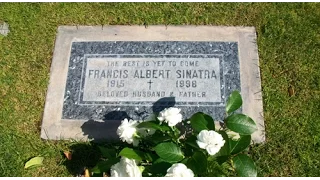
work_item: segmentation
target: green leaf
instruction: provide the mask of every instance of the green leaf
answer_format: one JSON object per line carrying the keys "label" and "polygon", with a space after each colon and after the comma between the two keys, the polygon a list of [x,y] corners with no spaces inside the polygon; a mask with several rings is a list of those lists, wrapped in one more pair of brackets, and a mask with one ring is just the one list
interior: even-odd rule
{"label": "green leaf", "polygon": [[148,162],[153,162],[159,158],[156,154],[150,153],[144,153],[145,160],[150,161]]}
{"label": "green leaf", "polygon": [[215,157],[224,156],[228,156],[230,155],[229,140],[228,136],[225,131],[218,131],[218,133],[222,135],[222,136],[225,141],[225,143],[223,147],[222,146],[218,153],[214,155]]}
{"label": "green leaf", "polygon": [[23,168],[27,169],[27,168],[39,166],[43,164],[43,162],[44,158],[42,157],[35,157],[31,159],[25,163],[25,167]]}
{"label": "green leaf", "polygon": [[[103,177],[105,175],[102,173],[93,173],[89,176],[92,177]],[[90,172],[92,172],[91,170]]]}
{"label": "green leaf", "polygon": [[100,174],[104,172],[109,172],[110,169],[112,165],[113,165],[119,162],[120,160],[120,158],[112,158],[110,159],[109,159],[105,161],[99,161],[90,171],[96,174]]}
{"label": "green leaf", "polygon": [[207,122],[207,128],[210,130],[215,130],[215,126],[213,118],[209,115],[203,113],[202,112],[203,116]]}
{"label": "green leaf", "polygon": [[240,152],[246,149],[250,144],[251,140],[251,136],[249,135],[243,135],[245,136],[241,136],[237,141],[229,140],[230,150],[231,154],[235,154]]}
{"label": "green leaf", "polygon": [[136,150],[129,148],[126,147],[124,148],[120,151],[119,155],[130,159],[134,159],[140,161],[146,159],[144,153],[144,152],[137,150]]}
{"label": "green leaf", "polygon": [[145,139],[147,140],[145,141],[149,141],[155,144],[159,144],[159,143],[171,140],[171,137],[167,134],[160,131],[156,131],[153,135],[149,136],[148,135]]}
{"label": "green leaf", "polygon": [[243,135],[250,135],[257,130],[257,128],[255,122],[249,117],[243,114],[233,114],[229,116],[228,116],[225,121],[227,128],[233,131]]}
{"label": "green leaf", "polygon": [[192,157],[188,159],[187,163],[187,167],[189,167],[194,173],[199,175],[200,174],[206,173],[207,169],[207,159],[206,155],[205,155],[200,151],[196,151],[192,156]]}
{"label": "green leaf", "polygon": [[167,169],[171,167],[172,165],[171,163],[167,162],[164,160],[160,158],[156,160],[150,168],[150,172],[153,174],[163,174],[163,176],[167,173]]}
{"label": "green leaf", "polygon": [[240,177],[256,177],[257,175],[257,170],[255,164],[251,158],[246,155],[242,154],[240,154],[232,158],[233,164],[235,169],[237,173]]}
{"label": "green leaf", "polygon": [[179,162],[186,165],[187,165],[187,163],[190,158],[185,158],[181,161]]}
{"label": "green leaf", "polygon": [[174,131],[174,135],[177,139],[178,138],[181,132],[180,131],[178,128],[173,127]]}
{"label": "green leaf", "polygon": [[208,115],[201,112],[196,112],[198,113],[193,114],[191,118],[190,119],[192,128],[196,131],[194,132],[199,132],[203,130],[215,130],[214,121],[211,116]]}
{"label": "green leaf", "polygon": [[158,156],[164,160],[168,162],[176,162],[181,161],[184,157],[183,153],[180,148],[175,144],[171,142],[167,142],[159,144],[154,148]]}
{"label": "green leaf", "polygon": [[114,158],[116,157],[116,153],[115,149],[109,149],[105,147],[99,146],[98,146],[102,155],[102,157],[107,158]]}
{"label": "green leaf", "polygon": [[136,127],[139,128],[150,128],[154,129],[159,130],[161,129],[160,125],[152,121],[148,121],[144,122],[138,123],[140,124]]}
{"label": "green leaf", "polygon": [[[199,148],[195,149],[195,148],[186,143],[185,144],[185,145],[183,149],[184,156],[187,157],[191,157],[194,152],[195,151],[199,150]],[[185,157],[184,161],[186,159]]]}
{"label": "green leaf", "polygon": [[199,149],[199,147],[197,143],[196,144],[197,138],[197,137],[193,135],[189,137],[188,137],[185,142],[187,142],[185,143],[195,148]]}
{"label": "green leaf", "polygon": [[242,103],[242,99],[240,94],[239,91],[233,91],[229,97],[227,101],[226,110],[226,111],[228,114],[232,112],[233,112],[241,107]]}
{"label": "green leaf", "polygon": [[231,156],[220,156],[216,158],[216,162],[220,165],[226,162],[227,162],[230,157]]}
{"label": "green leaf", "polygon": [[169,127],[165,125],[160,125],[156,123],[158,122],[152,121],[145,121],[147,122],[143,122],[138,125],[137,128],[149,128],[162,131],[162,132],[165,131],[169,131],[170,129]]}

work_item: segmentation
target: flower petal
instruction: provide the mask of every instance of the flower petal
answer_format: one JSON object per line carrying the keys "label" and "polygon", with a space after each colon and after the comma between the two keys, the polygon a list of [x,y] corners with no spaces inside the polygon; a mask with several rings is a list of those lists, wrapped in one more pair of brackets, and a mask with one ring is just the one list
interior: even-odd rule
{"label": "flower petal", "polygon": [[203,130],[197,135],[197,139],[202,142],[205,142],[206,140],[207,135],[208,137],[208,131],[207,130]]}
{"label": "flower petal", "polygon": [[206,149],[207,143],[202,142],[197,140],[196,142],[200,148],[205,149]]}
{"label": "flower petal", "polygon": [[160,116],[158,118],[159,121],[164,121],[166,119],[164,117]]}
{"label": "flower petal", "polygon": [[120,161],[116,164],[112,166],[111,167],[110,171],[111,173],[111,177],[142,177],[141,171],[140,170],[135,161],[135,160],[122,157]]}
{"label": "flower petal", "polygon": [[167,171],[167,173],[165,177],[193,177],[194,175],[192,171],[193,170],[188,169],[187,166],[181,163],[175,163],[177,164],[173,164]]}
{"label": "flower petal", "polygon": [[137,130],[136,127],[139,123],[138,121],[128,120],[129,119],[124,119],[121,123],[116,132],[117,132],[117,134],[123,142],[126,142],[130,144],[134,141]]}
{"label": "flower petal", "polygon": [[221,147],[207,146],[206,151],[207,149],[207,151],[210,155],[214,155],[219,152],[219,151],[221,148]]}

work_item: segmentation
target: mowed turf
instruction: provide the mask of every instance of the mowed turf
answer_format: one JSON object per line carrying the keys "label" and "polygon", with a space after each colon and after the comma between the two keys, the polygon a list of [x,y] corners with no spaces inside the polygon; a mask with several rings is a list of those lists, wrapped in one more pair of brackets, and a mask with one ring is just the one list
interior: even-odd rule
{"label": "mowed turf", "polygon": [[[263,94],[264,114],[266,129],[266,144],[251,146],[250,154],[258,165],[259,176],[320,176],[320,36],[320,3],[314,3],[0,3],[0,22],[6,21],[10,26],[11,31],[7,37],[0,36],[0,176],[73,176],[85,166],[90,167],[94,165],[93,159],[98,157],[96,149],[92,144],[67,141],[45,141],[40,139],[40,127],[47,89],[56,33],[58,25],[208,25],[231,26],[254,26],[257,31]],[[42,167],[24,170],[24,163],[34,156],[42,156],[46,158]],[[61,152],[67,150],[78,151],[73,158],[74,163],[70,164]]]}

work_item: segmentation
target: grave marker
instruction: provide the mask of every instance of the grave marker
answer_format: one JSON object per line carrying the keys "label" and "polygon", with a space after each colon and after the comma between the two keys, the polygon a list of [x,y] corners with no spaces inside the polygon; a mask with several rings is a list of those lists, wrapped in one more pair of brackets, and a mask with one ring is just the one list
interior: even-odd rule
{"label": "grave marker", "polygon": [[261,87],[255,30],[251,27],[224,27],[202,26],[150,26],[146,28],[142,26],[75,27],[69,26],[61,26],[58,30],[47,95],[41,133],[41,137],[47,139],[117,139],[116,130],[122,119],[129,118],[136,120],[143,120],[167,107],[174,106],[182,109],[184,118],[190,117],[193,113],[201,111],[210,115],[216,120],[224,120],[226,100],[233,90],[240,90],[244,102],[242,111],[256,121],[259,131],[253,134],[253,141],[258,142],[263,142],[265,138],[264,129]]}

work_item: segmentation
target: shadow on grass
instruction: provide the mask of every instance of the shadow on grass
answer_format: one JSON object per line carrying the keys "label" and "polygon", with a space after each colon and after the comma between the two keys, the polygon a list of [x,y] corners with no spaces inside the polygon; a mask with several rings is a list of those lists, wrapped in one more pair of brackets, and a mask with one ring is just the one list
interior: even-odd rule
{"label": "shadow on grass", "polygon": [[63,166],[64,164],[71,175],[75,176],[79,176],[83,175],[86,168],[91,168],[95,166],[100,159],[101,155],[101,153],[98,147],[98,143],[79,143],[72,145],[69,147],[72,155],[71,159],[69,160],[66,159],[63,164]]}
{"label": "shadow on grass", "polygon": [[[70,146],[69,148],[72,154],[71,160],[67,160],[63,163],[71,174],[75,176],[79,176],[83,175],[86,168],[92,168],[97,164],[101,157],[101,153],[98,146],[103,146],[111,148],[115,146],[121,146],[126,144],[121,142],[120,142],[116,131],[122,120],[126,118],[131,119],[127,113],[123,111],[112,111],[104,115],[103,121],[98,121],[90,120],[84,123],[81,127],[84,134],[88,136],[91,141],[89,142],[77,143]],[[173,107],[175,104],[175,97],[166,97],[160,99],[153,104],[152,109],[153,113],[157,114],[161,111],[166,108]],[[140,114],[144,116],[146,112],[145,113]]]}

